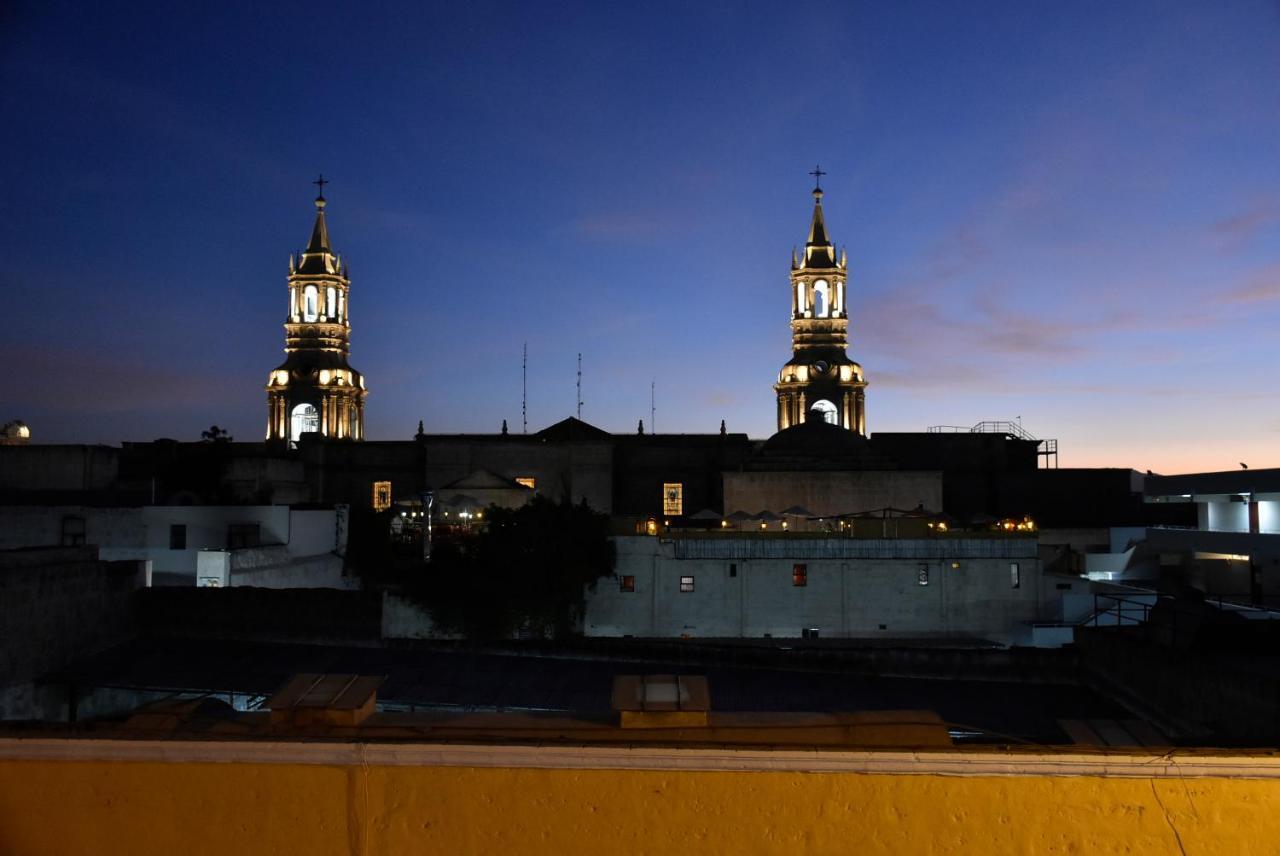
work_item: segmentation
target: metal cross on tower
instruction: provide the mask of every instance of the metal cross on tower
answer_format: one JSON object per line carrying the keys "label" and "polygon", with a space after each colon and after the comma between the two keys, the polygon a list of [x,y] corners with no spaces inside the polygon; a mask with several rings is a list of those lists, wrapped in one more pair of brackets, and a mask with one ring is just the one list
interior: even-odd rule
{"label": "metal cross on tower", "polygon": [[322,174],[320,174],[317,180],[311,183],[318,185],[319,190],[318,194],[319,198],[323,198],[323,186],[331,182],[324,179]]}
{"label": "metal cross on tower", "polygon": [[821,177],[827,174],[827,173],[821,170],[819,166],[815,166],[815,170],[810,172],[809,174],[815,176],[815,190],[820,190],[820,183]]}

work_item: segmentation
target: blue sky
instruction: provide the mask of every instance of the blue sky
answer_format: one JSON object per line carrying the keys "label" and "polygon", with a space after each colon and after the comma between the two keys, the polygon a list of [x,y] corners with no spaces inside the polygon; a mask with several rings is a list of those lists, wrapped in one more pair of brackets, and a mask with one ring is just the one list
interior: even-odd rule
{"label": "blue sky", "polygon": [[789,356],[787,271],[791,248],[806,237],[813,164],[825,169],[827,224],[850,258],[851,355],[865,366],[871,432],[1020,417],[1030,432],[1060,439],[1061,464],[1179,471],[1280,465],[1280,406],[1274,388],[1280,336],[1280,5],[1246,3],[656,3],[278,4],[21,4],[0,11],[0,110],[9,118],[0,152],[0,286],[7,295],[0,419],[24,418],[46,442],[194,439],[214,421],[244,440],[264,433],[266,373],[281,361],[287,259],[309,236],[315,173],[327,175],[331,237],[352,268],[353,365],[368,378],[367,434],[374,439],[409,438],[422,418],[431,432],[520,430],[520,347],[528,341],[530,430],[573,413],[576,353],[583,353],[583,417],[609,430],[629,431],[649,413],[650,380],[656,381],[658,431],[773,433],[775,373]]}

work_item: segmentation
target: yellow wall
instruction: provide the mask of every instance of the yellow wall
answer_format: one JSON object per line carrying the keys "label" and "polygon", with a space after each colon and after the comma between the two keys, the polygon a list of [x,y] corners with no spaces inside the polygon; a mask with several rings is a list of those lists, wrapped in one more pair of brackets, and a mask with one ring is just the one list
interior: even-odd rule
{"label": "yellow wall", "polygon": [[392,766],[0,760],[0,854],[216,854],[517,853],[780,853],[936,854],[972,853],[1176,854],[1175,828],[1187,854],[1263,854],[1280,850],[1280,781],[1213,778],[1006,777],[777,772],[702,772]]}

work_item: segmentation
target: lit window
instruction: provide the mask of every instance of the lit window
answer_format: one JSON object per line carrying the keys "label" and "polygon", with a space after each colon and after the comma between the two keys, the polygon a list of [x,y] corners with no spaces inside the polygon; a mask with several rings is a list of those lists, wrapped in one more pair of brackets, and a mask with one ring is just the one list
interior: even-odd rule
{"label": "lit window", "polygon": [[801,282],[796,284],[797,296],[797,315],[804,316],[807,310],[805,284]]}
{"label": "lit window", "polygon": [[807,586],[807,564],[795,564],[793,567],[793,586],[800,587]]}
{"label": "lit window", "polygon": [[319,431],[319,412],[312,404],[298,404],[293,410],[291,417],[291,424],[290,441],[296,443],[299,439],[302,433]]}
{"label": "lit window", "polygon": [[663,488],[663,515],[682,516],[683,498],[683,488],[682,483],[664,483]]}
{"label": "lit window", "polygon": [[536,479],[533,477],[518,477],[514,480],[519,484],[530,489],[536,489]]}
{"label": "lit window", "polygon": [[623,575],[620,579],[620,591],[624,593],[631,593],[635,591],[635,575]]}
{"label": "lit window", "polygon": [[1020,589],[1020,570],[1019,563],[1014,562],[1009,565],[1010,572],[1011,588],[1016,589]]}
{"label": "lit window", "polygon": [[172,550],[186,550],[187,536],[186,525],[182,524],[170,524],[169,541],[169,548]]}
{"label": "lit window", "polygon": [[66,516],[61,519],[61,546],[83,546],[86,542],[86,523],[84,517],[76,516]]}
{"label": "lit window", "polygon": [[823,399],[815,402],[810,409],[811,413],[817,414],[821,420],[829,424],[839,425],[839,417],[838,408],[831,401]]}
{"label": "lit window", "polygon": [[819,279],[814,282],[813,290],[814,316],[820,318],[827,318],[829,302],[829,291],[828,283],[824,280]]}
{"label": "lit window", "polygon": [[681,576],[679,582],[679,589],[681,593],[690,593],[694,592],[694,576]]}
{"label": "lit window", "polygon": [[917,579],[917,584],[920,586],[927,586],[929,583],[929,567],[927,563],[922,563],[918,566]]}
{"label": "lit window", "polygon": [[326,288],[326,315],[328,319],[333,319],[336,314],[336,290],[332,287]]}
{"label": "lit window", "polygon": [[318,303],[318,291],[315,285],[306,285],[304,292],[303,320],[310,322],[317,320],[319,312]]}
{"label": "lit window", "polygon": [[375,511],[384,511],[390,509],[392,498],[392,484],[388,481],[373,482],[372,491],[372,506]]}

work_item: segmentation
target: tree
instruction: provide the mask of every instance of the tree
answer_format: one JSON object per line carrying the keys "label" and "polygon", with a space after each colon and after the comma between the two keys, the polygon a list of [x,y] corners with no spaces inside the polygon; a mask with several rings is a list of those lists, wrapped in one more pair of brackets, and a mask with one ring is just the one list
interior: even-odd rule
{"label": "tree", "polygon": [[201,432],[202,441],[207,442],[232,442],[233,438],[228,432],[215,424],[207,430]]}
{"label": "tree", "polygon": [[469,539],[442,540],[433,551],[432,561],[405,591],[429,609],[434,622],[446,630],[463,632],[468,638],[505,638],[526,622],[536,627],[552,627],[557,636],[571,634],[584,606],[584,593],[613,571],[616,551],[609,537],[609,518],[582,503],[556,502],[537,495],[528,504],[514,510],[492,506],[485,512],[486,530]]}

